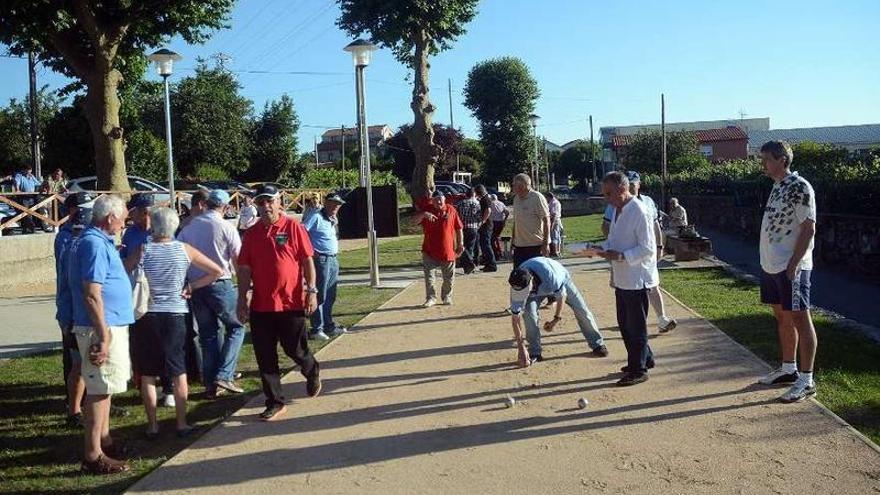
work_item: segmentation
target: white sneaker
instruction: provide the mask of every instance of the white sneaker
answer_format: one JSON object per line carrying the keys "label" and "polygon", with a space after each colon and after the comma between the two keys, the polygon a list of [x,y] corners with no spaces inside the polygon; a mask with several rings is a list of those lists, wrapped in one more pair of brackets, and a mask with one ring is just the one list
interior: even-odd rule
{"label": "white sneaker", "polygon": [[658,325],[658,329],[660,333],[665,333],[669,332],[673,330],[677,327],[677,321],[673,318],[669,318],[664,316],[661,317]]}
{"label": "white sneaker", "polygon": [[436,299],[432,298],[428,298],[423,304],[422,306],[425,308],[433,307],[437,304]]}
{"label": "white sneaker", "polygon": [[176,405],[175,399],[173,394],[166,394],[163,399],[162,404],[164,407],[175,407]]}
{"label": "white sneaker", "polygon": [[785,372],[781,366],[766,375],[758,379],[758,383],[766,385],[789,384],[797,382],[798,378],[798,371],[790,372]]}
{"label": "white sneaker", "polygon": [[326,341],[330,340],[330,338],[327,334],[322,331],[321,331],[316,332],[311,334],[311,338],[314,340],[321,341]]}
{"label": "white sneaker", "polygon": [[803,401],[807,398],[816,394],[816,388],[815,384],[808,384],[803,380],[798,380],[788,391],[779,398],[780,401],[784,403],[791,403]]}
{"label": "white sneaker", "polygon": [[451,296],[449,296],[443,299],[441,304],[449,306],[453,304],[453,301]]}

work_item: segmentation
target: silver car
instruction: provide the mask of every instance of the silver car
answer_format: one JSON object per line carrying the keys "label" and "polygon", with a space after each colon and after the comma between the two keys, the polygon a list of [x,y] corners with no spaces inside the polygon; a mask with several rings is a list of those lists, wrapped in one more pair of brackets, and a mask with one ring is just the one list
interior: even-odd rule
{"label": "silver car", "polygon": [[[156,183],[140,177],[127,175],[130,189],[134,192],[157,192],[153,196],[156,203],[168,203],[170,198],[170,193],[168,189]],[[97,190],[97,180],[96,176],[89,176],[69,180],[67,184],[68,192],[91,191]],[[187,193],[178,193],[181,210],[182,215],[188,215],[191,205],[191,194]]]}

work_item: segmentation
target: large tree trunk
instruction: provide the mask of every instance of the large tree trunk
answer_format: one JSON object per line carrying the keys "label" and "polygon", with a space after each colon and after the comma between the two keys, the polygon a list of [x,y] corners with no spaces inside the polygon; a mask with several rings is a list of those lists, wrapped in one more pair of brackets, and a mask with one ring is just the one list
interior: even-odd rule
{"label": "large tree trunk", "polygon": [[414,85],[411,106],[414,116],[414,123],[407,136],[414,155],[415,162],[410,193],[413,198],[414,204],[418,205],[430,196],[431,192],[434,188],[434,171],[442,149],[434,143],[434,137],[432,117],[435,108],[429,99],[429,68],[427,46],[427,33],[421,31],[416,34],[415,49]]}
{"label": "large tree trunk", "polygon": [[120,102],[117,91],[118,85],[122,78],[120,72],[115,69],[106,69],[106,64],[102,69],[101,64],[97,64],[95,72],[87,81],[88,88],[85,103],[86,116],[89,123],[95,152],[95,161],[97,181],[97,188],[101,190],[128,191],[129,187],[126,175],[123,140],[123,134],[119,121]]}

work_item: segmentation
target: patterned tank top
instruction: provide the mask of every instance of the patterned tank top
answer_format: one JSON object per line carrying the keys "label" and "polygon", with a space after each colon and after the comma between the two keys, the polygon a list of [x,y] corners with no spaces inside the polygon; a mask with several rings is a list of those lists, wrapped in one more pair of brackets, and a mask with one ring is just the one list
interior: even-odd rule
{"label": "patterned tank top", "polygon": [[188,308],[186,300],[181,294],[186,282],[187,270],[191,261],[182,242],[176,241],[161,243],[150,242],[145,245],[141,265],[149,284],[150,300],[147,312],[172,313],[188,313]]}

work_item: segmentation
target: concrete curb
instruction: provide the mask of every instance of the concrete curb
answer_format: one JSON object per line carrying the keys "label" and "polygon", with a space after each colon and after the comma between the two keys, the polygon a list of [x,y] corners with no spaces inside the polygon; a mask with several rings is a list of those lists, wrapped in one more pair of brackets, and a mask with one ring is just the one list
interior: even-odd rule
{"label": "concrete curb", "polygon": [[[699,318],[704,320],[713,328],[721,334],[728,340],[747,354],[757,362],[762,364],[770,370],[774,369],[769,364],[765,362],[748,348],[738,342],[725,332],[715,325],[712,321],[700,314],[664,289],[661,288],[666,297],[668,297],[680,305]],[[816,399],[814,396],[808,400],[819,409],[823,413],[828,416],[866,444],[869,447],[880,455],[880,447],[869,438],[860,432],[842,418]]]}

